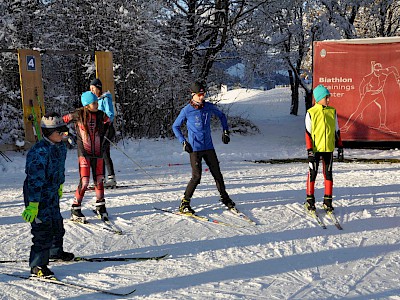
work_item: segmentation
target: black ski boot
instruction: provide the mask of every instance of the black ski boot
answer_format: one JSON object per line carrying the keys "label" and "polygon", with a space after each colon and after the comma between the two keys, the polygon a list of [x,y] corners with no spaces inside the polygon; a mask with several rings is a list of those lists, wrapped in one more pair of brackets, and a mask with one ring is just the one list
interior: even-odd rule
{"label": "black ski boot", "polygon": [[37,277],[46,279],[50,279],[54,278],[54,273],[46,266],[48,265],[44,265],[42,266],[36,266],[31,268],[31,277]]}
{"label": "black ski boot", "polygon": [[109,220],[108,215],[105,204],[105,202],[104,197],[103,199],[97,200],[96,203],[96,210],[97,214],[101,217],[102,220],[107,221]]}
{"label": "black ski boot", "polygon": [[228,209],[232,209],[235,208],[235,203],[228,197],[226,198],[221,198],[220,200]]}
{"label": "black ski boot", "polygon": [[323,207],[326,212],[332,212],[334,209],[332,205],[332,196],[330,195],[324,195],[324,198]]}
{"label": "black ski boot", "polygon": [[190,199],[188,200],[184,198],[182,198],[181,203],[179,207],[179,212],[185,214],[195,214],[195,211],[191,208],[190,203]]}
{"label": "black ski boot", "polygon": [[315,200],[315,199],[314,195],[307,195],[306,198],[305,207],[310,211],[316,211]]}
{"label": "black ski boot", "polygon": [[81,211],[81,206],[77,204],[72,204],[71,211],[71,220],[75,221],[76,222],[86,223],[86,218]]}

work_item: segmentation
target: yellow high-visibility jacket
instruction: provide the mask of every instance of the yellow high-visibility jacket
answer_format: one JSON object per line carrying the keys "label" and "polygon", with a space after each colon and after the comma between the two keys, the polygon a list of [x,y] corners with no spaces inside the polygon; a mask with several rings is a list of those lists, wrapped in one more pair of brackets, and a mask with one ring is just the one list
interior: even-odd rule
{"label": "yellow high-visibility jacket", "polygon": [[336,109],[332,107],[328,106],[324,106],[317,103],[312,108],[308,109],[305,120],[306,130],[306,143],[307,149],[313,149],[313,152],[334,152],[336,140],[339,136],[339,128],[337,118]]}

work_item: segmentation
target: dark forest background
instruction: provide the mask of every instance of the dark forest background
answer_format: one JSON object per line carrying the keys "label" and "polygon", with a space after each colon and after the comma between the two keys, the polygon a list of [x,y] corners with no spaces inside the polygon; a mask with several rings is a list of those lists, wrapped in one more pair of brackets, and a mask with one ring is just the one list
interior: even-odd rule
{"label": "dark forest background", "polygon": [[[222,83],[229,87],[272,88],[278,84],[288,84],[292,91],[292,103],[287,112],[297,116],[299,103],[311,104],[311,94],[312,42],[318,40],[400,36],[400,1],[291,1],[197,0],[129,0],[85,1],[81,0],[59,1],[3,0],[0,4],[0,94],[1,100],[0,121],[0,142],[9,143],[23,135],[22,111],[17,56],[14,49],[33,49],[41,51],[46,109],[65,113],[80,106],[80,94],[88,89],[89,82],[95,77],[94,50],[113,52],[118,137],[171,137],[171,125],[180,109],[189,99],[188,86],[192,80],[201,79],[207,83],[210,96],[218,92]],[[231,116],[231,121],[251,126],[239,117]],[[50,50],[65,50],[71,52],[62,54]]]}

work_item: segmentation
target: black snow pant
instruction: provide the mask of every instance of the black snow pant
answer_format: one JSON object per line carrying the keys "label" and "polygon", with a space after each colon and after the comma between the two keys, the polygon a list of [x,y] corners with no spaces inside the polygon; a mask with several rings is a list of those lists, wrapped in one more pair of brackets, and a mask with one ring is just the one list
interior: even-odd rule
{"label": "black snow pant", "polygon": [[190,154],[190,160],[192,171],[192,177],[189,182],[186,188],[184,195],[185,199],[189,200],[191,199],[198,184],[200,184],[202,172],[202,158],[205,161],[216,183],[216,185],[222,199],[229,199],[229,195],[227,194],[222,174],[220,168],[216,153],[214,149],[199,151],[195,151]]}
{"label": "black snow pant", "polygon": [[315,152],[315,163],[309,163],[309,171],[307,181],[307,185],[306,189],[307,191],[307,195],[314,195],[315,183],[318,172],[319,164],[320,160],[322,160],[323,171],[324,179],[325,190],[324,194],[327,196],[332,196],[333,188],[333,174],[332,170],[333,158],[333,152]]}
{"label": "black snow pant", "polygon": [[[107,172],[108,176],[115,175],[115,173],[112,158],[111,160],[110,150],[111,146],[109,141],[106,139],[104,139],[103,146],[104,149],[103,156],[105,167],[106,169],[107,167]],[[108,135],[107,138],[111,141],[114,139],[115,135],[115,129],[113,125],[114,124],[110,124],[108,131]],[[103,172],[105,176],[105,174],[107,173]]]}
{"label": "black snow pant", "polygon": [[35,221],[31,223],[31,232],[33,236],[32,240],[33,244],[31,248],[29,263],[29,267],[48,265],[50,256],[56,256],[60,255],[63,251],[63,238],[65,231],[63,224],[63,219],[54,219],[45,222],[37,223]]}

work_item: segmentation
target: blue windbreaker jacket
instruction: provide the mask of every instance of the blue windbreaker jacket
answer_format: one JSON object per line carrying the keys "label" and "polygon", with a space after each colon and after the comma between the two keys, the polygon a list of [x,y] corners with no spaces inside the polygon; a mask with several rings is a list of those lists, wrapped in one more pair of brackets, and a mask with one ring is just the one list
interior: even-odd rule
{"label": "blue windbreaker jacket", "polygon": [[98,104],[98,109],[106,113],[106,114],[109,118],[112,123],[115,115],[114,110],[112,98],[112,94],[108,91],[99,97]]}
{"label": "blue windbreaker jacket", "polygon": [[27,155],[25,171],[26,176],[23,189],[25,206],[29,206],[29,202],[39,202],[39,210],[37,218],[43,222],[53,219],[61,219],[58,190],[60,186],[65,180],[65,163],[67,150],[64,143],[53,143],[44,138],[33,146],[29,151]]}
{"label": "blue windbreaker jacket", "polygon": [[200,151],[214,149],[211,134],[211,119],[212,115],[216,115],[220,119],[223,130],[229,130],[225,114],[218,109],[214,104],[205,101],[204,107],[200,109],[196,109],[189,104],[183,108],[172,126],[175,135],[179,140],[181,144],[186,140],[182,133],[181,128],[184,122],[186,122],[188,133],[188,141],[191,145],[194,151]]}

